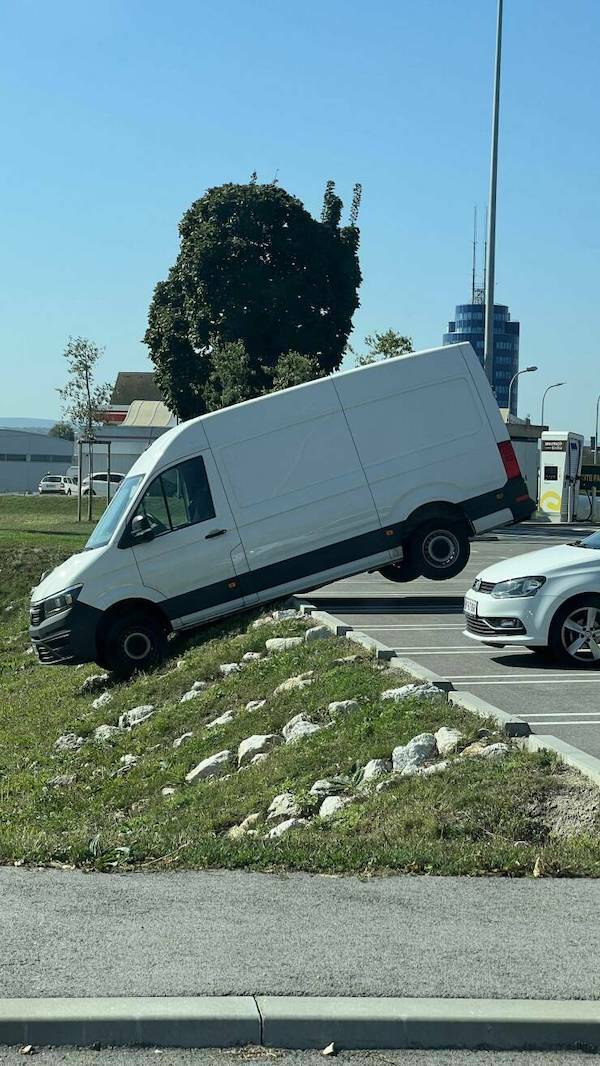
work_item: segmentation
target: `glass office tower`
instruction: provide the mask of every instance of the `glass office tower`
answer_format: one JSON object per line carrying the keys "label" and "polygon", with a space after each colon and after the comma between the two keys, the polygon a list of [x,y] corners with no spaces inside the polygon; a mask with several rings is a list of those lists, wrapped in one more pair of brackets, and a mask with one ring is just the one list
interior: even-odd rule
{"label": "glass office tower", "polygon": [[[510,380],[519,368],[519,345],[520,323],[511,320],[508,305],[494,305],[494,364],[492,387],[500,408],[508,408],[508,393]],[[456,305],[455,320],[449,322],[448,331],[443,336],[443,344],[449,344],[470,341],[483,366],[484,356],[484,338],[485,308],[483,303]],[[513,385],[511,400],[511,414],[517,415],[518,378]]]}

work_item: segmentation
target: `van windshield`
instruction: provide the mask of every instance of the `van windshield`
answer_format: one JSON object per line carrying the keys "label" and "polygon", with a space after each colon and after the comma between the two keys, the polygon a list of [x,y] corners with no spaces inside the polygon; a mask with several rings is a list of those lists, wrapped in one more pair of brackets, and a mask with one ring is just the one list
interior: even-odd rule
{"label": "van windshield", "polygon": [[86,550],[105,546],[110,540],[125,513],[126,513],[139,485],[143,478],[143,474],[131,477],[124,478],[115,494],[97,524],[85,547]]}

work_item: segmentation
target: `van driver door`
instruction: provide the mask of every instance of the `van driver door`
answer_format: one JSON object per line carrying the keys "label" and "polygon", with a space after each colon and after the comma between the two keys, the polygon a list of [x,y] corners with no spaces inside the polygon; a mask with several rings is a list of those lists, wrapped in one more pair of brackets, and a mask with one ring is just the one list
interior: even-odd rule
{"label": "van driver door", "polygon": [[159,592],[164,599],[162,605],[176,628],[183,628],[256,602],[256,595],[244,596],[240,579],[248,568],[237,528],[210,450],[164,469],[150,484],[131,519],[129,540],[144,585]]}

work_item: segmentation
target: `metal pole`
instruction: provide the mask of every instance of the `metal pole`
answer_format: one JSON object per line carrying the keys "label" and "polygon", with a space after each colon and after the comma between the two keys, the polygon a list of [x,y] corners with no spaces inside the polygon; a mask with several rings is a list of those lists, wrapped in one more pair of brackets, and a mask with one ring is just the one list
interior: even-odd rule
{"label": "metal pole", "polygon": [[80,437],[78,441],[78,477],[77,522],[80,523],[82,518],[82,457],[83,443]]}
{"label": "metal pole", "polygon": [[[597,463],[598,443],[599,404],[600,406],[600,395],[598,395],[596,407],[595,433],[594,446],[594,467]],[[597,491],[594,471],[594,477],[592,489],[592,521],[595,522],[596,518],[596,507]]]}
{"label": "metal pole", "polygon": [[517,377],[525,373],[534,372],[538,370],[537,366],[529,366],[515,373],[511,379],[509,384],[508,397],[508,403],[507,422],[510,422],[511,418],[511,396],[513,384]]}
{"label": "metal pole", "polygon": [[560,382],[558,383],[554,383],[547,387],[544,392],[542,400],[541,419],[541,425],[544,426],[544,415],[545,399],[547,394],[551,389],[562,386],[566,383],[564,382]]}
{"label": "metal pole", "polygon": [[108,507],[110,500],[110,489],[111,483],[110,479],[111,471],[111,443],[109,440],[107,443],[107,488],[106,503]]}
{"label": "metal pole", "polygon": [[493,381],[494,363],[494,309],[495,263],[496,211],[499,120],[502,32],[503,0],[498,0],[495,70],[492,127],[492,138],[487,245],[485,307],[484,369],[491,385]]}
{"label": "metal pole", "polygon": [[88,522],[92,522],[92,515],[93,467],[93,454],[92,441],[89,439],[88,444],[89,469],[88,473],[89,477],[88,488],[88,514],[87,518]]}

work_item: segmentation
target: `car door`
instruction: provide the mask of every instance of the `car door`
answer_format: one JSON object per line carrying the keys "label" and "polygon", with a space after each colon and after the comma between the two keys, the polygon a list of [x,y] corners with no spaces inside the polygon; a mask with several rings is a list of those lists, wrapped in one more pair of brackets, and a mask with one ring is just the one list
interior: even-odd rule
{"label": "car door", "polygon": [[143,516],[152,539],[131,542],[143,584],[163,594],[167,612],[178,629],[239,609],[257,598],[243,595],[243,576],[248,567],[236,525],[211,454],[206,452],[165,469],[152,481],[132,518]]}

